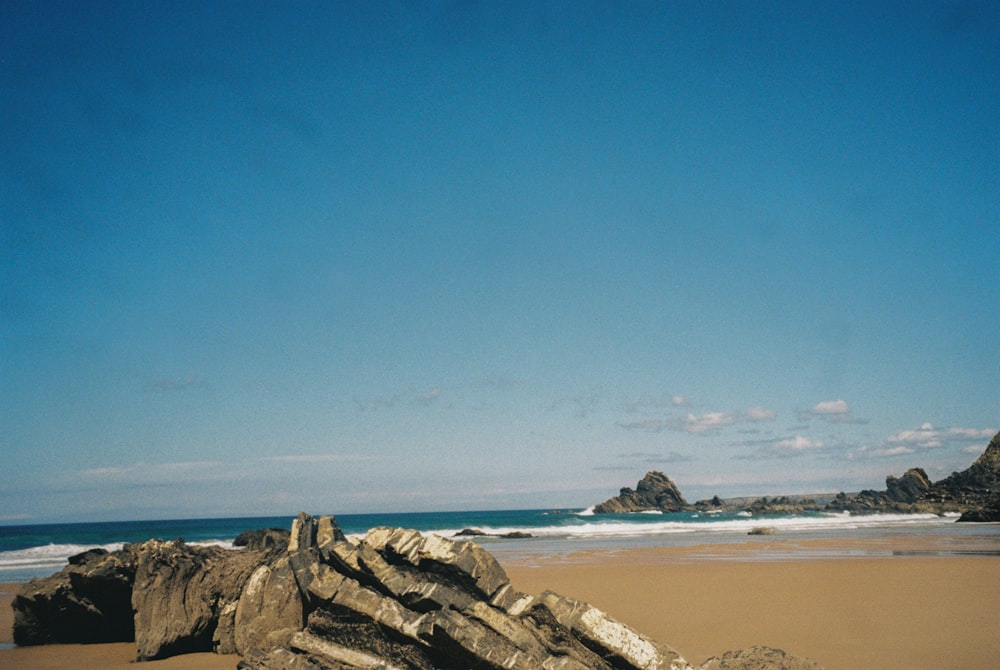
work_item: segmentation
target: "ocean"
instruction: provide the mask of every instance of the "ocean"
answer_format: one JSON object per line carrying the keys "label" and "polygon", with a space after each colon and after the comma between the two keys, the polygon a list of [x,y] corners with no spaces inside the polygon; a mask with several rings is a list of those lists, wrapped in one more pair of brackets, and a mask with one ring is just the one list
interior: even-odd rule
{"label": "ocean", "polygon": [[[523,510],[335,515],[339,525],[349,537],[359,538],[373,526],[405,527],[449,537],[464,529],[475,529],[490,534],[473,538],[500,559],[560,560],[578,551],[623,549],[637,547],[676,547],[765,541],[772,550],[776,542],[793,549],[796,542],[817,539],[881,538],[890,535],[923,535],[950,538],[942,547],[944,552],[1000,554],[1000,524],[955,523],[957,515],[941,517],[928,514],[892,514],[858,515],[816,512],[793,515],[751,517],[744,513],[701,514],[696,512],[595,515],[589,510]],[[68,557],[93,547],[115,550],[126,544],[154,538],[169,539],[181,538],[190,543],[230,546],[238,534],[246,530],[275,527],[290,529],[293,516],[20,525],[0,526],[0,583],[21,583],[56,572],[66,565]],[[776,534],[760,537],[747,535],[755,527],[769,527]],[[528,534],[532,537],[504,538],[499,536],[512,533]]]}

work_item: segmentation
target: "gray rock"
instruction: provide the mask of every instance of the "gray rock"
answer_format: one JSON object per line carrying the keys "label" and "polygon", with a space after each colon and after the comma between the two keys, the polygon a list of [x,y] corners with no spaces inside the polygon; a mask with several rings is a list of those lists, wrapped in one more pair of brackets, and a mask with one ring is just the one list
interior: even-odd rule
{"label": "gray rock", "polygon": [[620,494],[594,507],[594,513],[598,514],[613,513],[626,513],[653,510],[667,512],[681,511],[694,508],[688,504],[673,481],[662,472],[650,471],[638,483],[635,491],[627,487],[620,489]]}
{"label": "gray rock", "polygon": [[236,606],[234,621],[234,643],[236,653],[245,654],[247,650],[256,647],[268,648],[287,644],[295,633],[302,630],[305,624],[303,600],[287,557],[283,557],[271,565],[259,565],[247,581]]}
{"label": "gray rock", "polygon": [[721,657],[715,657],[708,659],[695,670],[821,670],[820,666],[810,660],[788,654],[782,650],[761,646],[754,646],[747,649],[727,652]]}

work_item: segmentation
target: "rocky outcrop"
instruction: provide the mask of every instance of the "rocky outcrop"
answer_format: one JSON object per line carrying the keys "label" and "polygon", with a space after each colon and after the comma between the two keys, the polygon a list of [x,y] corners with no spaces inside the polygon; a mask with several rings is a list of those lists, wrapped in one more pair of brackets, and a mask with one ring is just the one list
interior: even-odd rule
{"label": "rocky outcrop", "polygon": [[991,441],[982,455],[967,470],[953,473],[945,479],[931,483],[922,468],[912,468],[901,477],[887,476],[885,491],[866,490],[852,496],[840,492],[826,507],[831,511],[847,511],[858,513],[890,512],[907,513],[921,512],[941,514],[951,512],[962,512],[961,520],[1000,520],[1000,514],[991,511],[995,505],[994,500],[1000,489],[1000,432]]}
{"label": "rocky outcrop", "polygon": [[[79,556],[59,574],[27,584],[15,600],[15,639],[21,644],[134,640],[140,662],[198,650],[242,654],[241,670],[461,669],[518,670],[688,670],[692,667],[672,648],[650,639],[590,605],[548,591],[534,597],[515,590],[496,559],[478,545],[403,529],[375,528],[357,542],[348,541],[333,518],[298,515],[284,550],[278,551],[266,532],[247,542],[256,549],[231,550],[158,540],[127,546],[119,552],[92,551]],[[714,668],[766,667],[740,664],[740,659],[727,653]],[[763,658],[785,653],[761,648],[751,658]],[[799,669],[814,666],[773,666]]]}
{"label": "rocky outcrop", "polygon": [[127,548],[112,554],[98,548],[70,558],[69,564],[58,573],[43,580],[34,580],[23,586],[12,602],[14,613],[13,637],[16,644],[24,646],[57,643],[107,642],[133,641],[135,635],[131,606],[131,596],[135,573],[135,554]]}
{"label": "rocky outcrop", "polygon": [[840,492],[826,507],[828,511],[848,511],[858,513],[889,512],[898,512],[905,513],[919,511],[917,503],[931,488],[931,484],[924,470],[920,468],[912,468],[899,478],[890,475],[886,479],[886,487],[884,491],[864,490],[852,497]]}
{"label": "rocky outcrop", "polygon": [[817,664],[807,659],[790,655],[782,650],[759,646],[754,646],[744,650],[727,652],[721,657],[714,657],[705,661],[697,670],[821,670]]}
{"label": "rocky outcrop", "polygon": [[647,511],[676,512],[693,508],[686,501],[673,481],[662,472],[650,471],[639,481],[635,490],[627,487],[620,489],[620,494],[602,503],[595,506],[593,510],[595,514],[624,513]]}

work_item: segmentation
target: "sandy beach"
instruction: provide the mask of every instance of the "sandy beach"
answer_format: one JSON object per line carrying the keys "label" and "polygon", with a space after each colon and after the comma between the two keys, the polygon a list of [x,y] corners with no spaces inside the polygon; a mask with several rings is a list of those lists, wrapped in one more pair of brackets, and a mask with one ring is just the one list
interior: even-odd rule
{"label": "sandy beach", "polygon": [[[813,659],[827,669],[888,668],[976,670],[995,667],[1000,650],[1000,556],[941,554],[932,537],[918,542],[905,539],[867,543],[819,541],[799,543],[754,543],[678,548],[629,549],[503,560],[514,586],[532,594],[548,589],[586,601],[648,635],[676,648],[693,664],[728,650],[762,643]],[[9,670],[39,670],[51,668],[134,668],[134,648],[129,644],[68,645],[0,650],[0,666]],[[235,668],[239,657],[196,654],[143,664],[151,670],[186,668],[209,670]],[[12,614],[9,604],[16,586],[1,586],[0,642],[11,643]],[[835,544],[839,552],[829,558]]]}

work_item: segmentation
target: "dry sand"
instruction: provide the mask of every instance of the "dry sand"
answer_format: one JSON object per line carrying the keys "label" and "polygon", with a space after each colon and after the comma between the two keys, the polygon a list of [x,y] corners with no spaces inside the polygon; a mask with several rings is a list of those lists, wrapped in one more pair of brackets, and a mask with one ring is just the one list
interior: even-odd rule
{"label": "dry sand", "polygon": [[[1000,556],[935,556],[906,545],[902,555],[870,557],[871,546],[845,557],[841,541],[839,558],[824,558],[832,546],[830,542],[800,543],[793,552],[777,543],[778,553],[768,555],[766,543],[672,549],[642,549],[594,552],[543,559],[520,559],[503,561],[515,587],[534,594],[548,589],[588,602],[657,640],[672,645],[694,664],[729,650],[761,643],[811,658],[830,670],[886,668],[973,670],[995,668],[1000,657]],[[0,651],[0,667],[8,670],[62,668],[136,669],[132,644],[103,644],[19,648]],[[196,654],[142,664],[148,670],[235,668],[239,657]],[[12,613],[8,604],[16,587],[0,586],[0,642],[11,642]]]}

